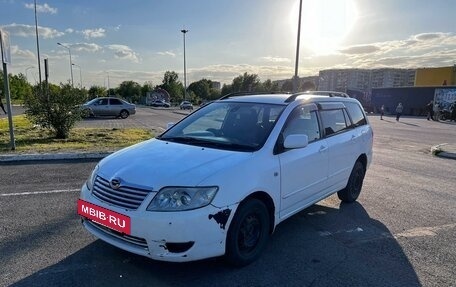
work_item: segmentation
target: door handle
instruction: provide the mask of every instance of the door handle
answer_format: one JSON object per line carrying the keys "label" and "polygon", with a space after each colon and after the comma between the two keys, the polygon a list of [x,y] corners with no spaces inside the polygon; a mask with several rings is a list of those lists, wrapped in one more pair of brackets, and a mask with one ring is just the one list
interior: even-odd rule
{"label": "door handle", "polygon": [[319,152],[323,152],[327,150],[329,148],[326,146],[321,146],[319,150]]}

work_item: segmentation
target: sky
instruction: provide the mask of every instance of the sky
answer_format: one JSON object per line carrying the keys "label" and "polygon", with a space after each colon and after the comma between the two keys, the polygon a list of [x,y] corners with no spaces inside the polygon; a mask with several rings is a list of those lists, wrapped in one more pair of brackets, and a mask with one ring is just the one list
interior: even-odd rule
{"label": "sky", "polygon": [[[235,77],[246,72],[258,74],[261,81],[291,78],[295,73],[299,4],[299,0],[112,0],[81,0],[75,1],[37,0],[37,15],[42,75],[44,79],[44,58],[49,60],[49,81],[53,83],[68,82],[71,78],[70,59],[71,55],[74,85],[116,87],[123,81],[131,80],[143,84],[150,81],[154,85],[161,84],[165,71],[176,71],[183,83],[184,57],[184,35],[181,30],[189,30],[185,35],[185,50],[187,73],[187,85],[203,78],[228,84]],[[302,0],[302,13],[298,73],[300,77],[317,75],[320,70],[338,68],[360,68],[367,69],[387,67],[398,68],[439,67],[456,65],[456,1],[450,0]],[[35,30],[34,5],[32,0],[0,0],[0,29],[9,32],[12,62],[8,67],[8,71],[13,74],[24,73],[32,84],[38,81],[37,47]]]}

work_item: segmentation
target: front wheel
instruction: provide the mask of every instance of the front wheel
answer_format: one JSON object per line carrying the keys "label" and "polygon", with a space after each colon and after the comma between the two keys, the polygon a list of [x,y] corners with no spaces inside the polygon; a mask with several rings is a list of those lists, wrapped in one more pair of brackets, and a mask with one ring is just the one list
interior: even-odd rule
{"label": "front wheel", "polygon": [[348,203],[356,201],[361,191],[364,177],[365,175],[365,170],[363,164],[359,161],[357,161],[354,166],[351,173],[346,187],[337,193],[340,200]]}
{"label": "front wheel", "polygon": [[262,201],[255,199],[250,199],[240,205],[233,219],[228,232],[226,246],[226,258],[231,265],[240,266],[244,266],[254,261],[259,257],[266,246],[270,233],[270,220],[267,208]]}
{"label": "front wheel", "polygon": [[126,110],[123,110],[121,111],[119,116],[123,119],[124,119],[128,118],[129,114],[130,113]]}

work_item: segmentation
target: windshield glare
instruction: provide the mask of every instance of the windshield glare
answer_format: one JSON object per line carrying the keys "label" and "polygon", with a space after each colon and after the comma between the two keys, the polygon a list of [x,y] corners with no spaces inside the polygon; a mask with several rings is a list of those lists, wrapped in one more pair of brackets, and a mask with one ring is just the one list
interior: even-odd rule
{"label": "windshield glare", "polygon": [[171,128],[159,137],[159,139],[201,146],[242,151],[254,151],[260,149],[265,142],[285,106],[279,105],[256,103],[222,102],[218,102],[202,108]]}

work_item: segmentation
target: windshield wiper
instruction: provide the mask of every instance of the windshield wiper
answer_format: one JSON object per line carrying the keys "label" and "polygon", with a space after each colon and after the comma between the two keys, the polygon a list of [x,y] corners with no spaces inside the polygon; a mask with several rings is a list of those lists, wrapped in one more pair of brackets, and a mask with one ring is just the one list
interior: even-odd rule
{"label": "windshield wiper", "polygon": [[180,143],[194,145],[224,149],[240,151],[255,151],[256,147],[228,142],[224,142],[207,140],[199,138],[192,137],[188,137],[182,136],[184,137],[162,137],[159,139],[167,141]]}

